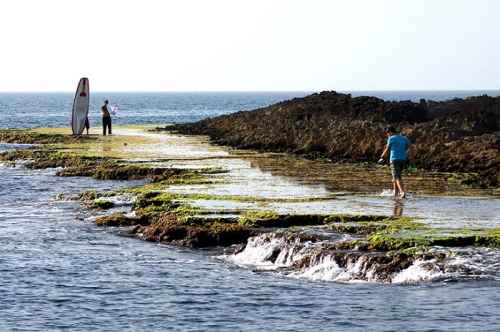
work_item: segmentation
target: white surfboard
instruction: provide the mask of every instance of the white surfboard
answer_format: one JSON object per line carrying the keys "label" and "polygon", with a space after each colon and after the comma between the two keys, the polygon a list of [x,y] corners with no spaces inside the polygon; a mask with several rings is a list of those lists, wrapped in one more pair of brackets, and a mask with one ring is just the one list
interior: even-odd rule
{"label": "white surfboard", "polygon": [[111,113],[112,115],[116,116],[118,111],[119,110],[118,105],[115,104],[110,107]]}
{"label": "white surfboard", "polygon": [[89,87],[89,79],[84,77],[80,79],[75,95],[73,104],[72,117],[71,121],[72,131],[74,135],[80,135],[83,133],[85,126],[85,122],[88,115],[89,105],[90,92]]}

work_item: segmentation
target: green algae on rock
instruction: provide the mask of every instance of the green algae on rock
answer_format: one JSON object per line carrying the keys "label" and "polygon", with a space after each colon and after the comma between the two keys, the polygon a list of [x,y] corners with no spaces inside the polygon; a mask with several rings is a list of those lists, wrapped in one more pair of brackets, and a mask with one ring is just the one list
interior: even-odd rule
{"label": "green algae on rock", "polygon": [[105,209],[109,209],[114,207],[116,205],[111,201],[100,198],[93,200],[93,202],[92,207],[105,210]]}
{"label": "green algae on rock", "polygon": [[[303,215],[291,214],[279,214],[271,210],[240,211],[240,217],[211,217],[209,210],[207,216],[203,216],[204,212],[188,203],[190,200],[207,199],[205,194],[179,194],[161,190],[137,190],[138,195],[133,208],[137,215],[148,218],[152,224],[166,214],[176,215],[175,234],[186,234],[188,228],[194,227],[206,229],[215,224],[226,227],[234,227],[238,225],[256,231],[261,230],[273,231],[273,229],[312,226],[325,226],[329,229],[341,233],[348,233],[363,236],[363,238],[339,244],[343,249],[388,252],[392,254],[399,252],[413,253],[418,252],[423,252],[431,246],[483,245],[496,246],[497,240],[493,233],[489,235],[485,234],[483,230],[477,230],[466,236],[457,233],[452,235],[442,235],[449,230],[438,231],[415,219],[402,217],[397,218],[380,215],[359,215],[337,214],[324,215],[318,214]],[[239,201],[240,197],[224,195],[209,198]],[[176,237],[176,244],[185,243]],[[235,240],[229,242],[234,243],[239,242]],[[218,242],[215,243],[228,243],[224,241]],[[165,224],[161,222],[158,227]]]}
{"label": "green algae on rock", "polygon": [[385,231],[381,231],[370,234],[367,239],[369,244],[370,249],[386,251],[394,251],[419,247],[433,247],[437,246],[444,247],[465,247],[467,246],[500,248],[500,233],[498,229],[470,229],[462,230],[430,228],[425,228],[421,230],[403,231],[390,233]]}
{"label": "green algae on rock", "polygon": [[154,182],[163,181],[174,178],[176,179],[188,173],[192,174],[195,172],[182,169],[155,167],[148,166],[143,164],[136,164],[111,158],[83,156],[72,152],[65,152],[49,148],[47,149],[28,149],[9,151],[0,153],[0,160],[11,161],[22,159],[27,161],[25,167],[35,169],[56,168],[60,167],[64,169],[58,171],[55,175],[64,177],[73,176],[86,176],[104,180],[118,180],[149,179]]}
{"label": "green algae on rock", "polygon": [[220,246],[228,246],[234,244],[245,242],[250,236],[254,234],[252,230],[247,227],[236,224],[229,224],[214,222],[207,222],[201,225],[194,225],[187,223],[185,219],[179,218],[177,213],[163,213],[157,220],[146,226],[135,228],[131,231],[141,238],[150,241],[171,243],[177,245],[198,248]]}
{"label": "green algae on rock", "polygon": [[149,223],[149,219],[148,221],[147,218],[135,217],[128,217],[125,213],[121,212],[117,212],[110,215],[98,217],[95,221],[96,225],[100,226],[117,227],[123,227],[139,225],[144,225]]}
{"label": "green algae on rock", "polygon": [[[87,191],[80,195],[85,206],[102,210],[113,207],[113,202],[105,197],[115,195],[127,196],[127,205],[132,205],[132,213],[115,213],[108,216],[100,216],[95,221],[98,226],[125,227],[129,233],[142,239],[196,248],[239,245],[227,249],[247,247],[250,237],[276,233],[280,230],[289,231],[290,242],[294,239],[294,234],[302,230],[311,234],[300,235],[302,240],[322,244],[315,251],[306,255],[310,260],[304,259],[304,266],[325,257],[332,259],[341,267],[354,262],[361,262],[368,271],[371,266],[380,273],[400,271],[419,259],[438,259],[442,256],[430,252],[438,246],[448,247],[461,246],[481,246],[500,247],[498,229],[472,229],[454,230],[433,228],[417,219],[391,217],[366,213],[358,214],[313,214],[314,210],[291,214],[277,213],[281,203],[320,203],[324,200],[340,202],[336,195],[313,192],[310,196],[264,195],[256,191],[246,195],[237,195],[225,190],[232,185],[230,170],[222,169],[228,165],[219,162],[208,165],[204,160],[195,166],[199,169],[177,168],[170,165],[187,164],[169,158],[159,159],[138,158],[123,144],[127,139],[111,137],[106,139],[96,138],[95,144],[122,149],[111,153],[95,154],[96,149],[87,151],[93,141],[82,144],[72,141],[68,144],[58,138],[47,144],[38,145],[32,149],[7,152],[0,155],[0,159],[8,161],[19,159],[28,160],[27,167],[36,168],[61,167],[57,174],[61,176],[89,176],[99,179],[145,179],[147,183],[131,188],[124,188],[108,192]],[[269,155],[264,158],[253,156],[248,159],[252,167],[262,167],[275,175],[296,178],[296,172],[308,172],[299,183],[318,183],[328,167],[323,160],[314,168],[313,162],[284,157],[278,165]],[[377,168],[370,164],[359,166],[339,164],[332,176],[357,184],[368,181],[375,187],[389,176],[387,169]],[[446,173],[443,177],[444,186],[466,183],[475,179],[475,174],[461,175]],[[276,173],[276,169],[290,164],[292,159],[299,165],[293,171],[287,168],[285,173]],[[211,192],[202,190],[226,183],[230,185]],[[421,174],[416,174],[415,181],[425,182],[426,178]],[[197,201],[215,201],[220,203],[197,204]],[[120,196],[112,200],[120,203]],[[99,215],[103,211],[91,211]],[[364,187],[362,191],[371,192]],[[183,187],[190,189],[182,192]],[[273,251],[270,256],[278,255]]]}
{"label": "green algae on rock", "polygon": [[273,227],[278,228],[298,226],[311,226],[342,222],[342,223],[349,222],[374,221],[387,220],[388,216],[370,215],[358,215],[336,214],[330,214],[326,215],[322,214],[310,214],[306,215],[294,214],[278,214],[273,211],[258,210],[256,211],[248,211],[244,213],[240,219],[240,223],[253,226],[254,227]]}
{"label": "green algae on rock", "polygon": [[40,132],[35,129],[0,129],[0,142],[22,144],[57,144],[62,143],[67,144],[79,142],[93,142],[97,140],[97,137],[84,135],[80,136],[76,136],[58,133],[48,133]]}
{"label": "green algae on rock", "polygon": [[59,176],[89,176],[96,179],[107,180],[126,180],[149,179],[154,182],[161,181],[185,172],[184,170],[168,168],[148,167],[142,165],[138,166],[133,164],[113,161],[104,161],[92,164],[81,164],[77,166],[73,166],[67,167],[55,174]]}
{"label": "green algae on rock", "polygon": [[77,199],[85,203],[89,206],[92,205],[93,201],[102,198],[116,196],[118,193],[114,191],[98,191],[94,189],[92,189],[80,193],[77,197],[76,199]]}

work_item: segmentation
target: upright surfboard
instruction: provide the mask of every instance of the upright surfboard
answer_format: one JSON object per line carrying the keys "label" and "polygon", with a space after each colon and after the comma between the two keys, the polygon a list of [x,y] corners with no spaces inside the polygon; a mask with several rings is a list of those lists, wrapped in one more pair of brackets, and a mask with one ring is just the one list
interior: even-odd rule
{"label": "upright surfboard", "polygon": [[85,122],[88,115],[90,94],[89,87],[89,79],[84,77],[80,79],[75,95],[73,104],[72,115],[71,121],[72,131],[74,135],[81,135],[85,128]]}

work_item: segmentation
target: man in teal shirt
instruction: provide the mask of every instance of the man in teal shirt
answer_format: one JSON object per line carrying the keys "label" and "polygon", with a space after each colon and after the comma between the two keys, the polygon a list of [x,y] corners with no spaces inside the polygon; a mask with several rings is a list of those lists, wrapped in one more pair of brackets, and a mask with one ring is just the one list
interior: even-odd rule
{"label": "man in teal shirt", "polygon": [[402,198],[406,197],[404,185],[402,179],[402,172],[405,167],[407,163],[407,153],[410,143],[408,139],[404,136],[400,134],[396,134],[396,131],[394,127],[389,127],[385,130],[388,137],[387,144],[380,158],[379,163],[383,163],[385,155],[390,151],[390,161],[394,194],[395,198],[398,196]]}

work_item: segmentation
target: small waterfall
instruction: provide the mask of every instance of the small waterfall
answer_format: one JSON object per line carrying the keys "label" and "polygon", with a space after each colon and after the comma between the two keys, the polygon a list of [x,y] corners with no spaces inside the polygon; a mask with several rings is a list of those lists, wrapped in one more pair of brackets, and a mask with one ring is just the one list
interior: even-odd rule
{"label": "small waterfall", "polygon": [[435,260],[425,261],[418,259],[411,266],[404,270],[394,275],[392,279],[392,283],[415,283],[425,281],[431,281],[441,279],[445,277],[445,273],[440,269]]}
{"label": "small waterfall", "polygon": [[[441,280],[465,280],[482,276],[500,280],[500,264],[493,265],[487,261],[483,262],[474,258],[483,257],[489,252],[492,260],[498,260],[498,252],[483,248],[467,249],[450,249],[446,252],[442,249],[433,249],[426,255],[413,255],[402,253],[390,255],[382,252],[368,252],[353,250],[335,250],[335,242],[327,241],[297,233],[282,231],[283,232],[267,233],[250,238],[244,249],[231,255],[220,256],[224,259],[237,265],[251,267],[260,270],[276,270],[290,277],[322,281],[349,282],[368,282],[408,284]],[[491,267],[488,271],[484,270],[485,266]],[[495,271],[490,270],[492,266],[496,266]]]}
{"label": "small waterfall", "polygon": [[293,263],[303,258],[304,256],[315,244],[311,241],[304,241],[298,236],[287,236],[283,234],[275,233],[266,233],[249,239],[244,249],[236,254],[223,256],[223,258],[238,265],[245,266],[254,266],[258,268],[266,270],[292,266]]}

